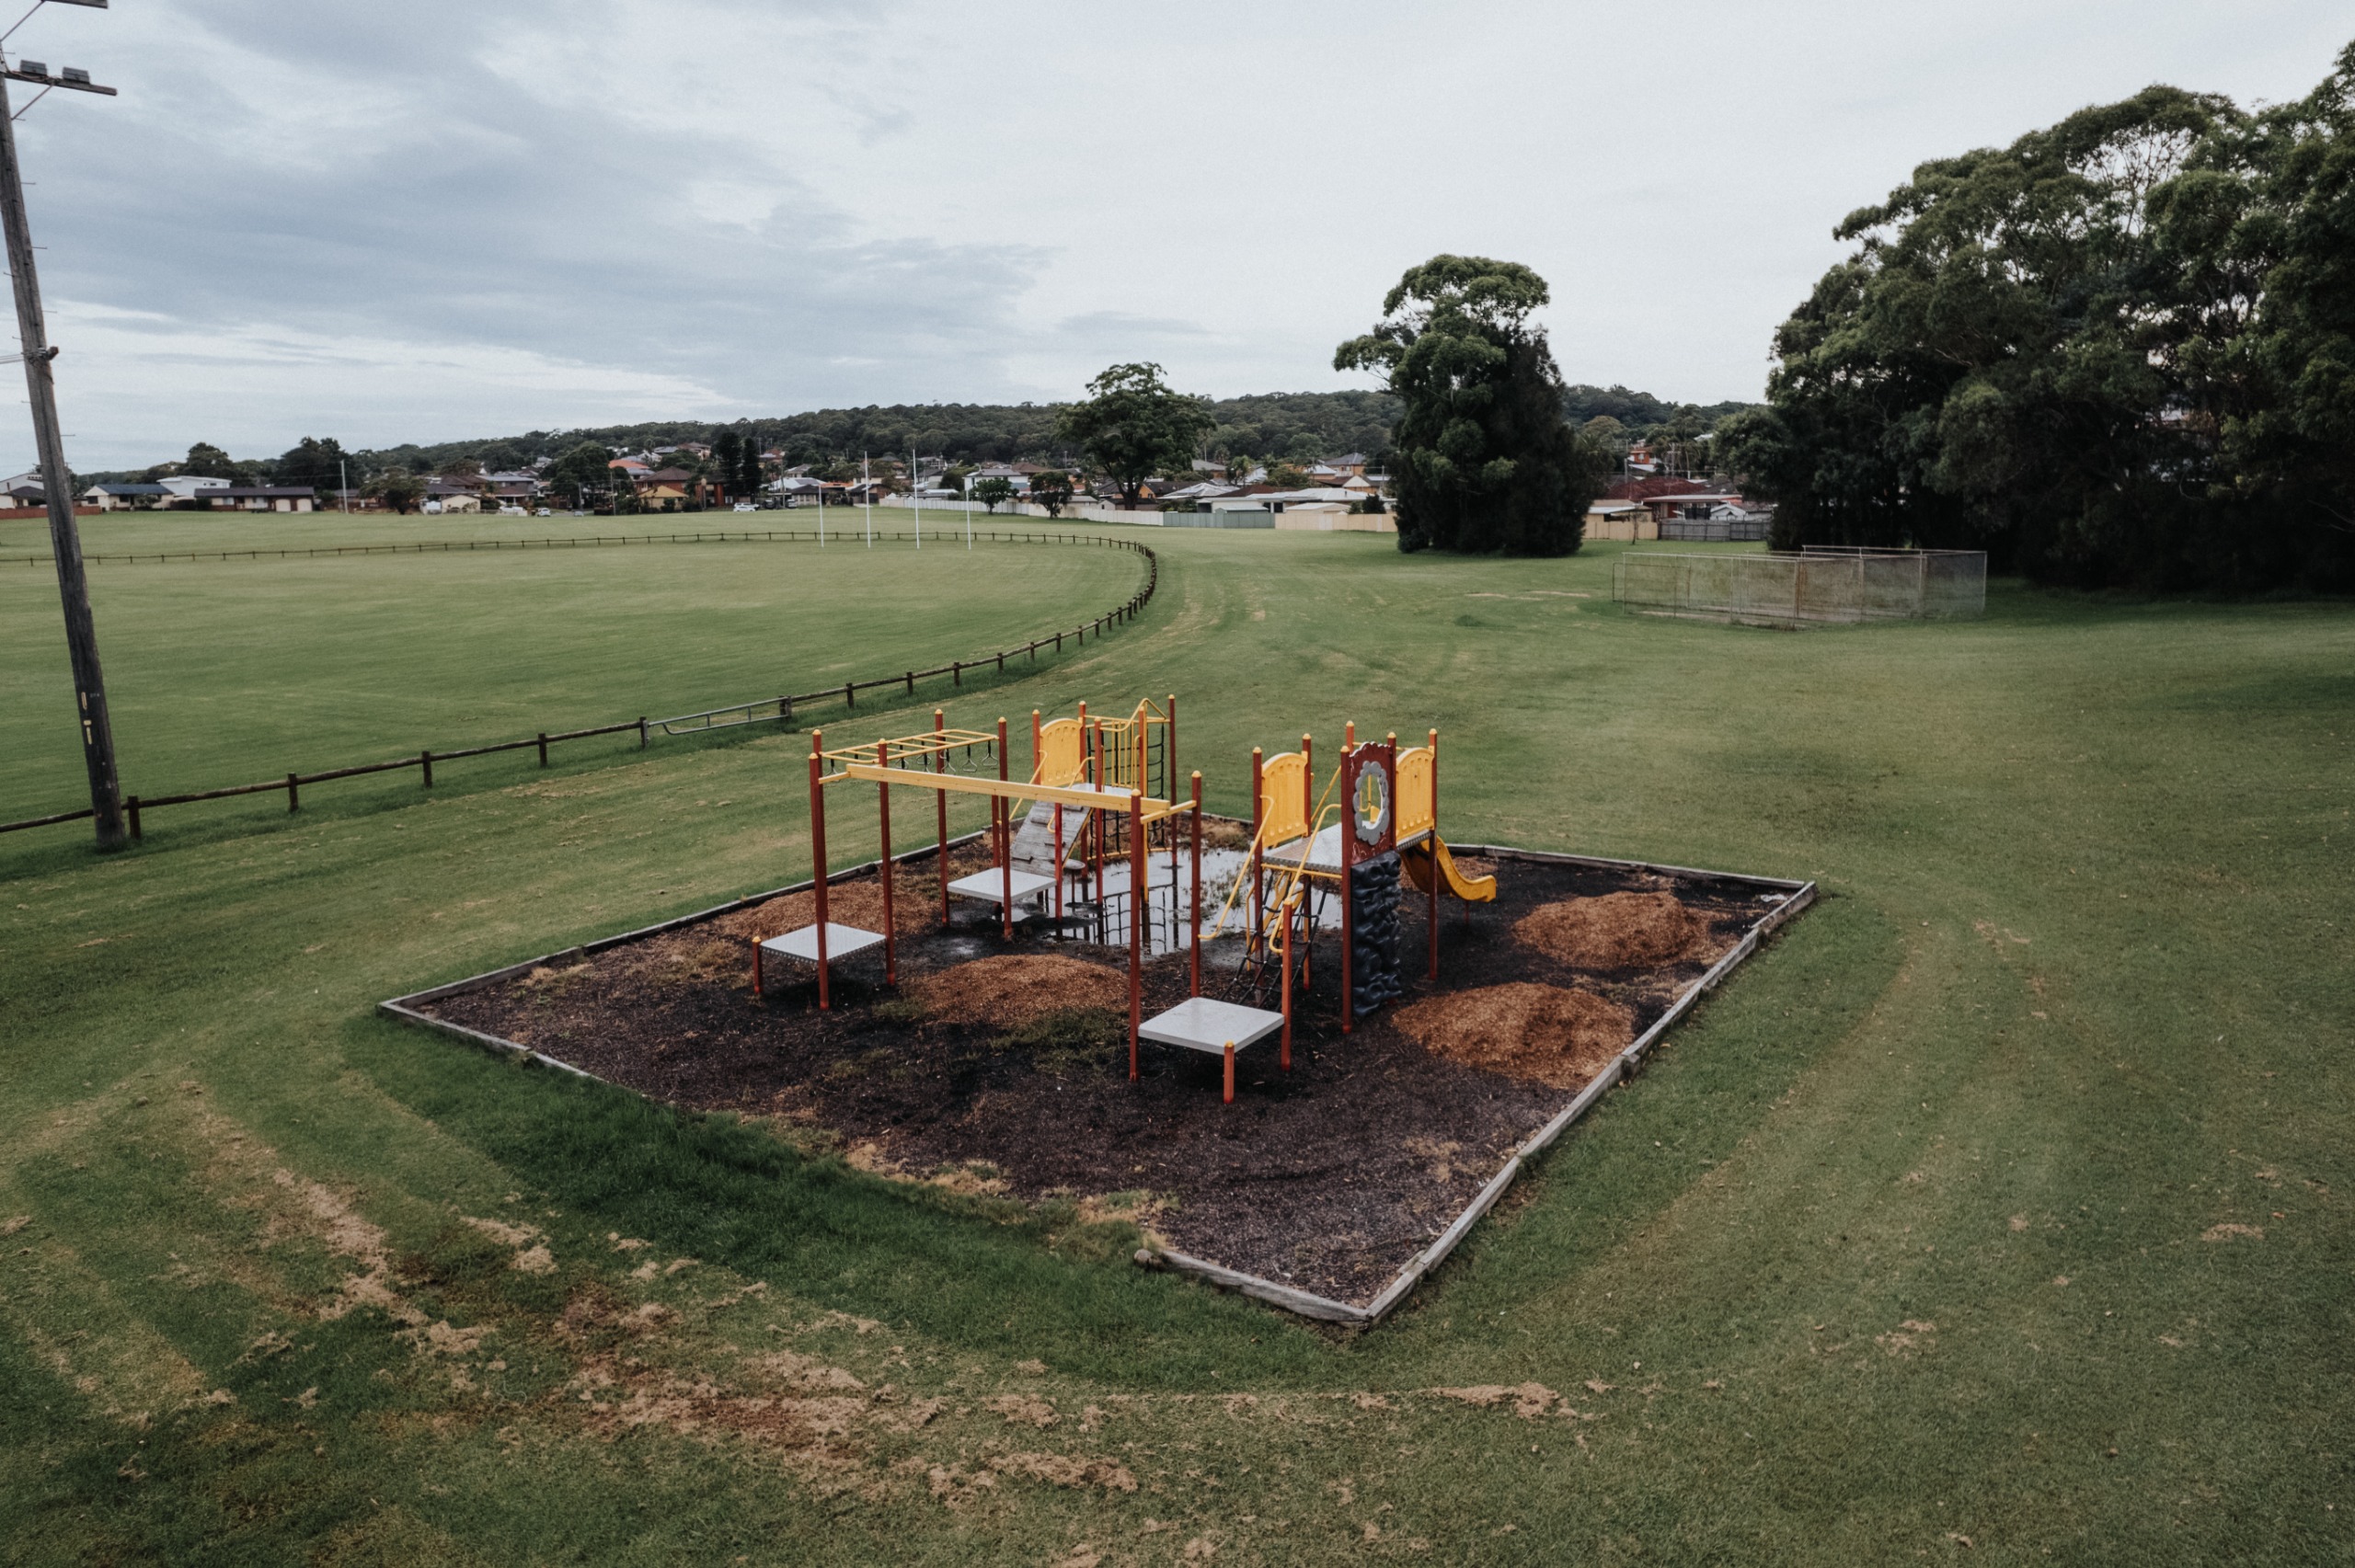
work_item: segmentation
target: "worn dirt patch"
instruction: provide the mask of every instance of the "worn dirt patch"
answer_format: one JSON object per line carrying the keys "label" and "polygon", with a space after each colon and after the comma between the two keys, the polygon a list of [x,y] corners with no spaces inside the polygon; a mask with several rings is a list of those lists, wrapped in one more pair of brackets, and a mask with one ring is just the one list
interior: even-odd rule
{"label": "worn dirt patch", "polygon": [[1435,1056],[1466,1066],[1557,1088],[1578,1088],[1588,1082],[1635,1038],[1635,1017],[1626,1008],[1586,990],[1529,982],[1510,982],[1466,991],[1431,996],[1398,1011],[1396,1025]]}
{"label": "worn dirt patch", "polygon": [[1005,954],[974,960],[914,982],[911,989],[927,1017],[945,1022],[1020,1025],[1056,1013],[1083,1009],[1125,1009],[1128,1002],[1127,975],[1108,966],[1051,954]]}
{"label": "worn dirt patch", "polygon": [[1612,970],[1656,965],[1697,956],[1694,949],[1709,942],[1709,924],[1670,892],[1614,892],[1595,898],[1568,899],[1544,906],[1516,922],[1511,931],[1518,941],[1563,962],[1581,967]]}
{"label": "worn dirt patch", "polygon": [[1479,1385],[1457,1388],[1440,1387],[1425,1391],[1431,1396],[1453,1400],[1478,1408],[1492,1408],[1510,1403],[1517,1416],[1525,1421],[1533,1421],[1545,1414],[1561,1396],[1544,1384],[1534,1382],[1525,1382],[1518,1385]]}

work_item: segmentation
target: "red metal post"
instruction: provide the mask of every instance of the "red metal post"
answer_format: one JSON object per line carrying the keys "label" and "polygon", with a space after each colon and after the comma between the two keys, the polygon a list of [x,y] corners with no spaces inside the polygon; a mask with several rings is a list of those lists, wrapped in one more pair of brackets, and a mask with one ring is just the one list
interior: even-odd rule
{"label": "red metal post", "polygon": [[821,1011],[830,1009],[828,947],[828,876],[824,830],[822,731],[812,730],[810,774],[819,1005]]}
{"label": "red metal post", "polygon": [[[1353,1022],[1353,921],[1356,809],[1351,765],[1354,745],[1345,748],[1338,777],[1341,904],[1340,964],[1341,1025],[1344,1036],[1351,1032]],[[1353,736],[1353,724],[1348,727]]]}
{"label": "red metal post", "polygon": [[1138,1046],[1142,1019],[1142,974],[1143,934],[1143,899],[1147,864],[1143,844],[1143,795],[1134,789],[1130,794],[1129,826],[1132,841],[1130,946],[1130,1075],[1132,1081],[1139,1077]]}
{"label": "red metal post", "polygon": [[1190,995],[1200,995],[1200,933],[1202,818],[1201,814],[1201,776],[1198,771],[1191,774],[1192,807],[1191,839],[1192,861],[1190,885],[1189,946],[1191,957],[1190,971]]}
{"label": "red metal post", "polygon": [[1251,752],[1250,781],[1252,846],[1250,870],[1252,887],[1246,944],[1248,950],[1258,951],[1265,939],[1263,859],[1259,837],[1264,818],[1262,807],[1262,749],[1255,747]]}
{"label": "red metal post", "polygon": [[1426,848],[1430,863],[1429,895],[1430,979],[1435,984],[1439,979],[1440,861],[1440,841],[1438,816],[1437,729],[1429,730],[1430,792],[1430,820]]}
{"label": "red metal post", "polygon": [[1235,1097],[1235,1049],[1234,1043],[1230,1041],[1223,1046],[1223,1103],[1231,1105]]}
{"label": "red metal post", "polygon": [[1293,1002],[1292,967],[1293,964],[1293,920],[1297,897],[1286,901],[1280,911],[1282,927],[1281,948],[1281,961],[1282,965],[1281,1009],[1283,1020],[1280,1050],[1280,1064],[1284,1071],[1290,1070]]}
{"label": "red metal post", "polygon": [[[895,985],[895,922],[893,911],[893,863],[890,839],[890,783],[879,782],[883,922],[885,927],[886,986]],[[879,770],[889,766],[884,743],[879,742],[875,748]]]}
{"label": "red metal post", "polygon": [[[1011,907],[1011,839],[1013,835],[1011,818],[1011,800],[1000,797],[997,802],[998,829],[1002,881],[1002,935],[1010,942],[1012,930]],[[1007,722],[1002,715],[997,722],[996,737],[1000,780],[1002,784],[1008,780]]]}
{"label": "red metal post", "polygon": [[756,935],[752,938],[753,953],[753,969],[754,991],[756,999],[764,997],[763,965],[762,939]]}
{"label": "red metal post", "polygon": [[[948,836],[947,792],[941,789],[937,793],[937,821],[938,840],[937,874],[940,886],[941,921],[945,930],[950,923],[949,878],[949,856]],[[946,773],[946,747],[936,740],[935,750],[935,773]],[[936,735],[945,730],[945,715],[943,710],[936,708]]]}

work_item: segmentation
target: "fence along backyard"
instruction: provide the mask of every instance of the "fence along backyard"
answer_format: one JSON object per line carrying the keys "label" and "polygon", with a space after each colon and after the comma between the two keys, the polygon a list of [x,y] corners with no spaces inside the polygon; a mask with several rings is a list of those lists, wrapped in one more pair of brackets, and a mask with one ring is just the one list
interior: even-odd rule
{"label": "fence along backyard", "polygon": [[[167,807],[282,791],[290,812],[299,810],[303,787],[338,780],[416,769],[423,787],[432,788],[436,763],[534,749],[542,767],[549,765],[549,747],[564,742],[636,732],[642,750],[656,737],[684,737],[756,722],[791,726],[798,710],[837,700],[855,710],[858,693],[895,687],[913,696],[918,681],[948,677],[959,688],[967,671],[1003,671],[1008,659],[1063,651],[1066,639],[1082,647],[1089,635],[1133,619],[1152,599],[1158,584],[1158,557],[1151,548],[1134,541],[1100,535],[990,530],[972,532],[974,544],[1085,545],[1132,551],[1144,561],[1143,581],[1129,599],[1089,620],[1038,635],[1022,643],[927,669],[911,669],[887,675],[662,718],[642,716],[584,728],[538,732],[523,738],[446,749],[425,748],[405,757],[303,773],[295,771],[260,782],[201,791],[146,795],[126,794],[123,805],[132,838],[144,837],[144,813]],[[815,531],[713,532],[520,540],[450,541],[300,548],[86,555],[88,564],[117,565],[531,549],[556,549],[671,544],[819,542]],[[0,833],[87,820],[94,810],[86,808],[0,823]],[[6,558],[6,566],[49,564],[47,555]],[[887,544],[908,541],[905,532],[874,534]]]}
{"label": "fence along backyard", "polygon": [[1985,613],[1986,558],[1984,552],[1809,546],[1802,552],[1764,554],[1628,552],[1614,562],[1613,599],[1639,611],[1784,625],[1902,619],[1971,618]]}

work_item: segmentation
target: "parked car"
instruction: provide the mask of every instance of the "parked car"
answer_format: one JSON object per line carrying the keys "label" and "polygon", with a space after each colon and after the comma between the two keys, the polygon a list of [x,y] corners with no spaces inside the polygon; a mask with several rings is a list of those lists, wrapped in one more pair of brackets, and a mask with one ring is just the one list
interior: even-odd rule
{"label": "parked car", "polygon": [[754,503],[747,501],[741,501],[733,505],[732,511],[739,513],[745,513],[755,512],[758,509]]}

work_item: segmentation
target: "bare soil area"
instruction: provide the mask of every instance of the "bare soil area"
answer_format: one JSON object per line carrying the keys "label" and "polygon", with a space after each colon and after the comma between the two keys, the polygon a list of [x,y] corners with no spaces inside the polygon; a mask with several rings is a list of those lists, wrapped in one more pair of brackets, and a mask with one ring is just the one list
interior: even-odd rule
{"label": "bare soil area", "polygon": [[[1291,1071],[1280,1071],[1273,1040],[1241,1056],[1236,1103],[1223,1104],[1217,1059],[1145,1044],[1138,1082],[1127,1078],[1125,952],[1022,932],[1005,941],[990,908],[960,903],[945,929],[931,860],[896,873],[897,984],[885,985],[879,950],[837,967],[832,1011],[819,1012],[810,971],[780,960],[767,965],[765,998],[752,993],[751,943],[810,921],[811,898],[803,893],[430,1004],[434,1015],[538,1050],[615,1082],[684,1106],[786,1118],[837,1133],[867,1165],[925,1178],[951,1173],[1027,1196],[1144,1195],[1156,1233],[1177,1249],[1345,1301],[1366,1302],[1465,1207],[1510,1154],[1774,907],[1753,885],[1498,858],[1496,903],[1441,906],[1439,984],[1426,980],[1430,928],[1423,897],[1410,893],[1403,910],[1407,1001],[1341,1032],[1336,936],[1322,933],[1296,1020]],[[870,873],[829,889],[833,920],[880,929],[880,881]],[[1146,1016],[1187,997],[1188,960],[1180,954],[1145,967]],[[1238,1001],[1230,939],[1205,948],[1204,992]],[[978,844],[953,855],[952,878],[986,864]]]}

